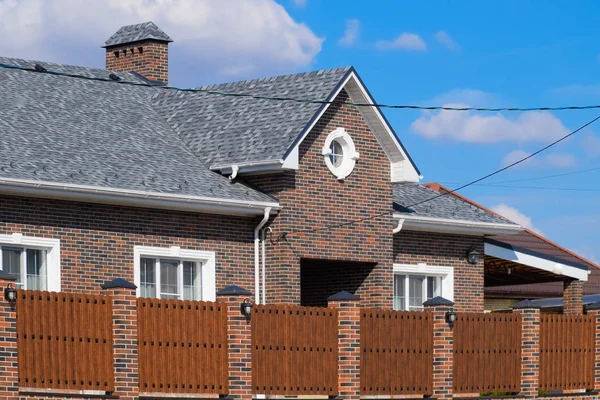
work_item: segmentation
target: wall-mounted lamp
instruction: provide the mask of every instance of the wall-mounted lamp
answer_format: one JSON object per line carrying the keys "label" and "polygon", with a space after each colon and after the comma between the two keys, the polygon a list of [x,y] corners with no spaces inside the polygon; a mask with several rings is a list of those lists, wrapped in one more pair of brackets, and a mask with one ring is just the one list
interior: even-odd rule
{"label": "wall-mounted lamp", "polygon": [[247,318],[250,318],[252,310],[252,304],[248,298],[247,298],[241,303],[240,308],[241,314]]}
{"label": "wall-mounted lamp", "polygon": [[11,302],[11,303],[16,301],[17,299],[17,292],[13,287],[11,283],[9,283],[5,289],[4,292],[4,296],[7,301]]}
{"label": "wall-mounted lamp", "polygon": [[446,312],[445,317],[446,322],[449,324],[454,324],[457,318],[457,316],[456,312],[452,309],[450,309],[450,310]]}
{"label": "wall-mounted lamp", "polygon": [[475,246],[471,246],[467,252],[467,261],[471,264],[477,264],[477,262],[484,256],[481,252],[477,250]]}

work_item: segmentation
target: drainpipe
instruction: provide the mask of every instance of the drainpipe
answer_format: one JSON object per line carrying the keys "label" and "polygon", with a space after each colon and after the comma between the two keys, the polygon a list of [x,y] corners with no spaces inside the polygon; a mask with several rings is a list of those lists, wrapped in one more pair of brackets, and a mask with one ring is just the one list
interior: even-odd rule
{"label": "drainpipe", "polygon": [[397,226],[393,229],[393,234],[399,233],[401,230],[403,226],[403,224],[405,220],[403,219],[399,219],[398,222]]}
{"label": "drainpipe", "polygon": [[266,253],[265,249],[266,245],[265,246],[266,238],[266,230],[272,228],[268,227],[270,228],[266,228],[262,229],[262,272],[261,270],[262,278],[262,291],[261,289],[262,297],[262,304],[266,304]]}
{"label": "drainpipe", "polygon": [[266,223],[270,217],[271,207],[266,207],[264,211],[264,217],[254,230],[254,242],[255,264],[255,304],[260,304],[260,293],[259,295],[260,286],[259,271],[260,273],[259,252],[259,247],[260,241],[259,236],[259,232]]}

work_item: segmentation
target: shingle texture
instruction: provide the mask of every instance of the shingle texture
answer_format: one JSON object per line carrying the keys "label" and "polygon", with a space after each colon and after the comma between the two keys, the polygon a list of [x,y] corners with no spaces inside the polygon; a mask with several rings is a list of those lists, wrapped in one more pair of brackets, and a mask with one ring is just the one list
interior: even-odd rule
{"label": "shingle texture", "polygon": [[393,195],[394,207],[397,212],[402,214],[425,217],[467,221],[503,224],[515,224],[504,218],[495,215],[472,205],[452,195],[446,195],[413,207],[408,207],[414,204],[431,199],[441,194],[419,184],[409,183],[393,184]]}
{"label": "shingle texture", "polygon": [[[133,86],[0,68],[0,178],[23,179],[110,188],[238,200],[274,202],[273,198],[240,183],[231,183],[227,178],[209,170],[199,157],[191,151],[167,122],[152,106],[148,100],[155,88]],[[58,71],[96,77],[108,77],[108,71],[41,63],[50,71]],[[0,58],[0,64],[32,66],[35,62]],[[122,79],[138,80],[135,74],[117,73]]]}
{"label": "shingle texture", "polygon": [[[258,100],[250,98],[229,97],[203,93],[164,91],[157,91],[152,98],[152,106],[159,111],[185,142],[209,166],[217,166],[275,160],[281,160],[299,137],[309,125],[314,116],[323,105],[284,101]],[[202,89],[270,96],[286,96],[304,99],[328,99],[352,69],[346,68],[326,70],[208,86]]]}
{"label": "shingle texture", "polygon": [[172,42],[173,40],[163,31],[156,25],[152,21],[133,25],[123,26],[106,41],[104,47],[109,47],[129,43],[137,42],[145,40],[156,40],[166,42]]}

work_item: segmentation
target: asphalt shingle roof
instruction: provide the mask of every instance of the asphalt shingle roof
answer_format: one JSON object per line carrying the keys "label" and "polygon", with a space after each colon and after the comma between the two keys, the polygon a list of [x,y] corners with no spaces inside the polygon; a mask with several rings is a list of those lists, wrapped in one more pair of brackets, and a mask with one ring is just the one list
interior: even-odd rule
{"label": "asphalt shingle roof", "polygon": [[[157,88],[126,85],[0,68],[0,178],[26,179],[69,184],[87,185],[110,188],[238,200],[274,202],[273,198],[241,183],[232,183],[225,177],[213,172],[191,151],[167,122],[153,108],[148,99]],[[97,69],[64,66],[39,62],[49,70],[80,74],[92,77],[108,77],[109,72]],[[0,57],[0,64],[32,66],[37,63]],[[123,79],[138,80],[137,74],[117,73]]]}
{"label": "asphalt shingle roof", "polygon": [[[209,166],[228,165],[282,159],[307,127],[322,105],[281,101],[259,100],[250,98],[230,97],[204,93],[166,91],[162,90],[155,93],[152,97],[152,104],[165,118],[190,148]],[[286,96],[304,99],[327,99],[351,71],[351,67],[341,68],[215,85],[202,87],[205,89],[270,96]]]}
{"label": "asphalt shingle roof", "polygon": [[478,207],[476,207],[452,195],[447,195],[407,209],[407,207],[425,200],[429,200],[441,194],[426,187],[413,183],[398,183],[393,185],[393,195],[394,209],[400,214],[425,217],[478,222],[504,224],[515,224],[507,219],[497,216]]}
{"label": "asphalt shingle roof", "polygon": [[133,25],[123,26],[106,41],[104,47],[108,47],[127,43],[131,43],[149,39],[167,42],[172,42],[173,40],[155,24],[151,21]]}

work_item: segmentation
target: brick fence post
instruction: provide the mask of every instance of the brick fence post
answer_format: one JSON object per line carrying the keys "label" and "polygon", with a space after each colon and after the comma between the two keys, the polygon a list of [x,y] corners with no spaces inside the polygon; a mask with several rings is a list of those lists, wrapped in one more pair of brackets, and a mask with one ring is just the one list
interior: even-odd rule
{"label": "brick fence post", "polygon": [[18,377],[17,354],[17,337],[16,314],[16,304],[5,299],[4,295],[4,291],[10,284],[14,289],[15,285],[15,277],[0,271],[0,289],[2,290],[0,302],[0,398],[5,399],[17,399],[19,387]]}
{"label": "brick fence post", "polygon": [[587,314],[592,316],[595,321],[595,347],[594,370],[594,390],[600,390],[600,303],[594,303],[586,307]]}
{"label": "brick fence post", "polygon": [[360,297],[345,291],[343,291],[331,296],[327,299],[329,307],[337,308],[338,312],[338,386],[338,398],[345,400],[360,400],[360,309],[359,305]]}
{"label": "brick fence post", "polygon": [[102,294],[112,297],[113,343],[113,354],[115,389],[114,395],[119,396],[120,400],[131,400],[138,399],[139,395],[138,352],[138,345],[136,285],[123,279],[118,278],[101,284]]}
{"label": "brick fence post", "polygon": [[241,400],[252,400],[252,359],[251,316],[247,317],[242,314],[241,307],[242,302],[252,296],[251,292],[240,287],[233,285],[216,292],[218,302],[226,303],[227,309],[228,364],[229,390],[229,397]]}
{"label": "brick fence post", "polygon": [[453,395],[453,360],[454,348],[453,327],[452,323],[447,322],[446,317],[447,313],[453,313],[454,302],[438,296],[423,303],[424,309],[432,312],[433,316],[433,380],[432,397],[439,399],[451,399]]}
{"label": "brick fence post", "polygon": [[564,281],[563,286],[563,314],[583,314],[583,281],[572,279]]}
{"label": "brick fence post", "polygon": [[539,389],[539,371],[540,349],[540,322],[541,320],[539,308],[535,307],[530,300],[525,300],[513,305],[514,312],[521,314],[521,388],[520,394],[529,398],[537,397]]}

